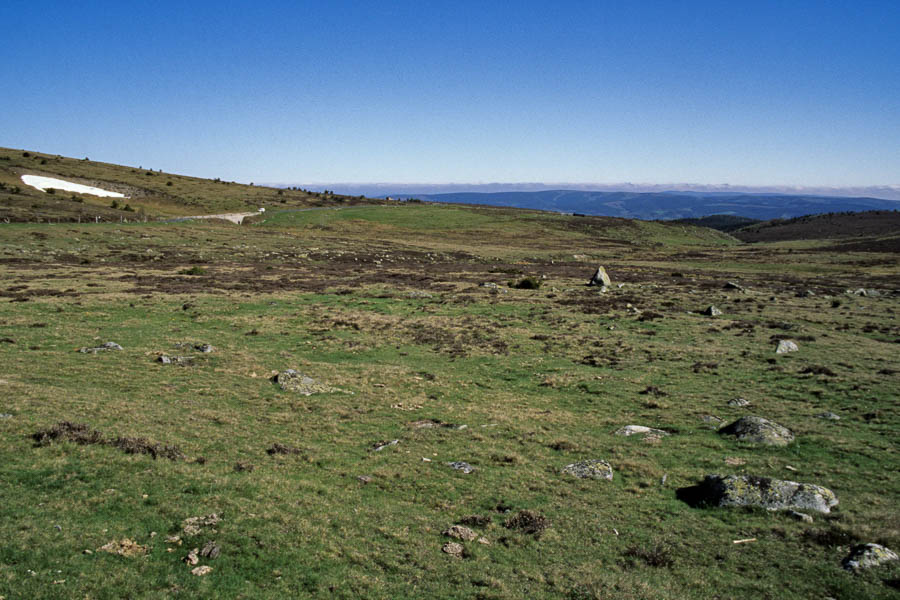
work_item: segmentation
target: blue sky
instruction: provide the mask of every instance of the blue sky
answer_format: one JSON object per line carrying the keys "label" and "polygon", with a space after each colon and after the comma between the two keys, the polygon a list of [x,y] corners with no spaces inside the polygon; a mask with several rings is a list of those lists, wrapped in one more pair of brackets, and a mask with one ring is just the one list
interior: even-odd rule
{"label": "blue sky", "polygon": [[674,182],[848,186],[900,184],[900,2],[688,2],[476,2],[458,1],[372,2],[43,2],[7,0],[0,4],[5,52],[0,64],[0,145],[210,177],[259,182]]}

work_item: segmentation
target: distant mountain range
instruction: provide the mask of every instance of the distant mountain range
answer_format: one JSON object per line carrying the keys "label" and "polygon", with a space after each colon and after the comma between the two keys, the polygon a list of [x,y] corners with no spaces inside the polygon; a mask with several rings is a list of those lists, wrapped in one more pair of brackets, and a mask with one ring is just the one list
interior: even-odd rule
{"label": "distant mountain range", "polygon": [[792,218],[811,214],[900,209],[900,201],[865,197],[842,197],[814,195],[684,191],[639,193],[616,191],[542,190],[486,193],[465,192],[433,194],[384,194],[393,198],[406,199],[414,197],[425,201],[515,207],[578,214],[657,220],[700,218],[712,215],[730,215],[762,220]]}

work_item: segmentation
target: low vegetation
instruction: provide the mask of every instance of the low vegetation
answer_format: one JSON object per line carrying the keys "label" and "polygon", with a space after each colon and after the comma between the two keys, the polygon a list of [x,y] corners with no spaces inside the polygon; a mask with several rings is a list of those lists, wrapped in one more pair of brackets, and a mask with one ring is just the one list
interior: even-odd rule
{"label": "low vegetation", "polygon": [[[243,227],[217,222],[15,223],[0,225],[0,482],[0,534],[0,597],[13,598],[225,597],[721,598],[895,598],[900,569],[896,561],[854,574],[840,566],[854,544],[873,542],[900,549],[896,440],[900,375],[896,254],[864,248],[838,253],[823,250],[831,241],[742,244],[722,233],[685,225],[418,204],[274,211]],[[684,501],[685,491],[715,473],[818,484],[833,491],[840,504],[808,521],[754,507],[722,508]],[[761,446],[716,431],[746,415],[761,416],[790,429],[795,439],[785,446]],[[580,478],[567,465],[608,462],[614,478]],[[613,279],[607,291],[584,285],[601,264]],[[136,172],[148,182],[177,189],[188,181]],[[797,352],[775,354],[777,342],[796,341]],[[711,304],[723,314],[703,315]],[[507,285],[532,279],[538,286]]]}

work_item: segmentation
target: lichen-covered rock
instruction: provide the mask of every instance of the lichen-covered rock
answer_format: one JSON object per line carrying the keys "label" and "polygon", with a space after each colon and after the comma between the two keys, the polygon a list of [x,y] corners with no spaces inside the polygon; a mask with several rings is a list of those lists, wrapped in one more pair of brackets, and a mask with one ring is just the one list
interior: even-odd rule
{"label": "lichen-covered rock", "polygon": [[442,548],[443,552],[452,556],[459,558],[463,556],[465,549],[461,544],[454,542],[447,542]]}
{"label": "lichen-covered rock", "polygon": [[90,353],[95,354],[99,352],[108,351],[119,351],[124,350],[122,346],[114,342],[107,342],[97,347],[83,347],[77,350],[81,353]]}
{"label": "lichen-covered rock", "polygon": [[663,430],[637,425],[628,425],[618,429],[615,433],[615,435],[624,436],[626,437],[639,434],[647,435],[666,436],[670,434]]}
{"label": "lichen-covered rock", "polygon": [[567,465],[562,469],[562,473],[567,474],[583,479],[600,479],[613,480],[613,471],[610,465],[607,461],[596,459],[590,459]]}
{"label": "lichen-covered rock", "polygon": [[731,435],[740,440],[764,445],[779,446],[786,446],[794,440],[794,435],[790,430],[776,423],[764,418],[752,415],[743,417],[719,430],[719,434]]}
{"label": "lichen-covered rock", "polygon": [[475,471],[475,468],[468,463],[463,461],[454,461],[452,462],[448,462],[447,465],[456,470],[460,470],[465,474],[469,474]]}
{"label": "lichen-covered rock", "polygon": [[707,476],[699,487],[700,498],[704,503],[722,507],[737,506],[754,506],[772,510],[810,510],[828,514],[831,508],[839,503],[835,495],[831,490],[818,485],[746,475],[735,475],[725,476],[714,474]]}
{"label": "lichen-covered rock", "polygon": [[590,286],[596,286],[607,287],[611,285],[611,281],[608,274],[603,266],[599,266],[594,274],[588,284]]}
{"label": "lichen-covered rock", "polygon": [[786,353],[799,351],[799,347],[794,341],[788,340],[779,340],[776,349],[776,354],[782,354]]}
{"label": "lichen-covered rock", "polygon": [[275,376],[274,381],[284,390],[299,393],[303,395],[308,396],[318,393],[325,393],[334,391],[334,389],[315,380],[293,369],[289,369]]}
{"label": "lichen-covered rock", "polygon": [[881,545],[872,543],[854,546],[848,556],[843,559],[842,565],[846,570],[855,571],[875,567],[887,562],[898,560],[898,555],[891,550]]}
{"label": "lichen-covered rock", "polygon": [[444,535],[450,537],[467,541],[475,540],[478,536],[476,532],[467,527],[459,525],[454,525],[441,533]]}

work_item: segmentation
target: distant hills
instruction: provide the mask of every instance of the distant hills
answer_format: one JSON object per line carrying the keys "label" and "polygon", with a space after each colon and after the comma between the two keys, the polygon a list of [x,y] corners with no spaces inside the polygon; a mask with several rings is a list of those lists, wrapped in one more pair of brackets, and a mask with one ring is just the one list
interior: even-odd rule
{"label": "distant hills", "polygon": [[[728,215],[758,220],[786,219],[820,213],[900,209],[900,201],[863,197],[845,197],[780,194],[755,194],[716,192],[652,192],[646,193],[570,190],[542,190],[534,191],[483,193],[465,192],[415,195],[425,201],[525,208],[579,214],[655,220],[693,219],[716,215]],[[412,195],[399,195],[398,198],[408,198]]]}

